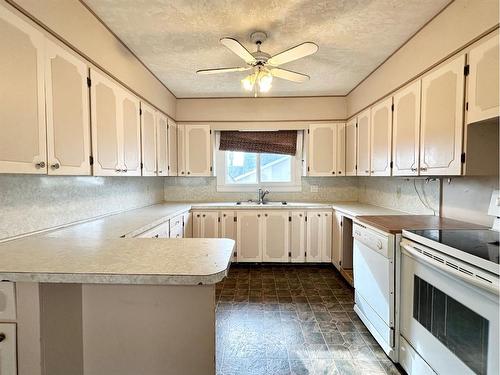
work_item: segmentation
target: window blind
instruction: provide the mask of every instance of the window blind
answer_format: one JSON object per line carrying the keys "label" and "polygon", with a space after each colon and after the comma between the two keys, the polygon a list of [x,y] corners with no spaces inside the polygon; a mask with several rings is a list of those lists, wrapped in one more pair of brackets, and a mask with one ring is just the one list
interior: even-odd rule
{"label": "window blind", "polygon": [[220,138],[220,145],[219,149],[222,151],[234,151],[258,153],[267,153],[291,155],[293,156],[296,154],[297,142],[297,130],[281,130],[279,131],[221,131]]}

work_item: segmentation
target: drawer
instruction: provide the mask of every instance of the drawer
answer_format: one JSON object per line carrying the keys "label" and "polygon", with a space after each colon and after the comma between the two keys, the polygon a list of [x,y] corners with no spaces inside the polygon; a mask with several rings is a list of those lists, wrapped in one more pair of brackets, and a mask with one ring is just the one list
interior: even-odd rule
{"label": "drawer", "polygon": [[169,220],[165,222],[149,230],[142,233],[137,236],[139,238],[169,238],[170,226]]}
{"label": "drawer", "polygon": [[15,290],[15,284],[11,282],[0,282],[0,321],[16,321],[16,313]]}
{"label": "drawer", "polygon": [[16,324],[12,323],[0,323],[0,374],[4,375],[13,375],[17,374],[16,341]]}
{"label": "drawer", "polygon": [[174,228],[179,225],[182,227],[183,219],[183,215],[179,215],[175,217],[171,219],[170,220],[170,230],[172,233],[173,228]]}
{"label": "drawer", "polygon": [[183,238],[183,227],[182,225],[178,225],[176,226],[171,228],[170,233],[170,238]]}

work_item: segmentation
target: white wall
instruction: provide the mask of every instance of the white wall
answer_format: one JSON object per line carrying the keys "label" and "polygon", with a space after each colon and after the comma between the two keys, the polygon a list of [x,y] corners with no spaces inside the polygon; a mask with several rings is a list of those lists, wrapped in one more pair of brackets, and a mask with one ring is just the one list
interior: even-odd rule
{"label": "white wall", "polygon": [[16,175],[1,175],[0,180],[0,240],[6,238],[66,224],[107,214],[149,205],[162,201],[164,193],[163,178],[153,177],[71,177]]}
{"label": "white wall", "polygon": [[497,26],[499,22],[499,0],[455,0],[441,13],[430,22],[391,57],[367,78],[347,96],[347,116],[353,115],[407,82],[438,62],[463,47],[475,38]]}
{"label": "white wall", "polygon": [[10,2],[22,9],[84,56],[155,106],[175,119],[175,98],[169,90],[145,68],[139,60],[126,48],[120,42],[79,0],[0,0],[3,3]]}

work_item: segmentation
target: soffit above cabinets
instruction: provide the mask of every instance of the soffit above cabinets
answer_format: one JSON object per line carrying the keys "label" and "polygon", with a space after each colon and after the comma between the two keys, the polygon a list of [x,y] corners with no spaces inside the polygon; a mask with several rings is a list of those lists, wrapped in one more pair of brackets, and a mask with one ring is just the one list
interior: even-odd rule
{"label": "soffit above cabinets", "polygon": [[237,66],[241,65],[241,60],[218,42],[221,37],[228,36],[238,38],[251,52],[255,48],[249,40],[250,32],[257,30],[268,32],[268,38],[261,48],[272,55],[304,41],[313,41],[319,45],[319,51],[315,55],[284,65],[284,68],[309,74],[311,80],[301,84],[275,79],[269,96],[304,96],[345,95],[451,1],[447,0],[268,0],[242,1],[238,0],[203,1],[199,0],[83,0],[87,6],[129,47],[177,97],[242,97],[250,95],[241,89],[240,80],[245,76],[244,72],[199,77],[195,73],[197,69]]}

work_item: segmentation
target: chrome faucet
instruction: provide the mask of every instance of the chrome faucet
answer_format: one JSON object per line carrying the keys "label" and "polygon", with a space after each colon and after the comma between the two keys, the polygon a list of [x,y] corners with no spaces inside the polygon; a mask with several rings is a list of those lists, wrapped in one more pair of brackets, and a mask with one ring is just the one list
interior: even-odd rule
{"label": "chrome faucet", "polygon": [[258,202],[259,204],[263,204],[264,203],[264,199],[267,194],[269,194],[269,191],[267,190],[264,191],[263,189],[259,188],[258,191]]}

